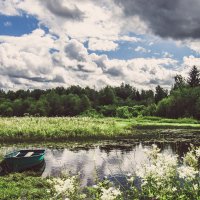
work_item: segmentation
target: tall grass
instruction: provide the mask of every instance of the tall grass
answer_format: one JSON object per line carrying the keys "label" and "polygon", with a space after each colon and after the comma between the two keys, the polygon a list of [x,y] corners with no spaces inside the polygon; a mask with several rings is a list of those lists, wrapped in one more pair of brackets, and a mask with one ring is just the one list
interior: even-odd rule
{"label": "tall grass", "polygon": [[120,126],[120,123],[115,122],[115,120],[111,119],[103,119],[87,118],[83,117],[75,118],[57,117],[51,118],[41,117],[43,118],[22,117],[24,118],[0,118],[0,137],[2,141],[11,140],[16,140],[27,141],[25,140],[31,141],[40,139],[41,140],[54,140],[58,139],[61,140],[67,139],[86,138],[88,137],[93,138],[97,138],[101,137],[102,138],[107,137],[105,138],[113,137],[116,135],[125,135],[129,132],[123,127],[125,126]]}
{"label": "tall grass", "polygon": [[42,117],[23,117],[21,118],[14,117],[10,118],[0,118],[0,142],[9,141],[25,141],[29,142],[36,141],[45,141],[66,140],[89,139],[109,139],[117,137],[124,137],[136,135],[134,134],[138,132],[138,129],[154,129],[159,128],[163,129],[168,128],[176,128],[199,129],[200,125],[197,120],[191,119],[167,119],[152,117],[135,118],[131,119],[107,118],[99,118],[77,117],[69,118],[71,117],[56,117],[52,118]]}
{"label": "tall grass", "polygon": [[52,195],[52,194],[48,192],[48,190],[51,186],[47,181],[46,179],[42,179],[41,177],[29,176],[25,174],[11,174],[9,175],[0,177],[0,199],[3,200],[20,200],[24,199],[31,200],[47,200],[51,199]]}
{"label": "tall grass", "polygon": [[191,118],[185,118],[171,119],[158,117],[152,116],[145,116],[147,117],[143,117],[137,118],[137,121],[148,122],[164,123],[172,123],[187,124],[199,124],[199,121],[195,119]]}
{"label": "tall grass", "polygon": [[184,129],[199,129],[200,127],[200,123],[198,120],[191,118],[187,118],[171,119],[156,117],[139,117],[141,118],[136,118],[132,125],[135,127],[142,129],[150,129],[154,128],[155,129],[160,128],[164,129],[164,128]]}

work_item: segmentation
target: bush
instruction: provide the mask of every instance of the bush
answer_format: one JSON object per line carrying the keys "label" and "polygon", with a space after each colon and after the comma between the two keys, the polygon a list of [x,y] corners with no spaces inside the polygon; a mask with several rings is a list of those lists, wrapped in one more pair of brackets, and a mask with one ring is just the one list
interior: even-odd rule
{"label": "bush", "polygon": [[152,104],[144,108],[144,109],[142,113],[143,116],[152,116],[156,114],[156,108],[157,110],[156,104]]}
{"label": "bush", "polygon": [[132,107],[129,107],[129,112],[131,112],[133,117],[137,117],[143,115],[143,113],[146,107],[143,105],[136,105]]}
{"label": "bush", "polygon": [[124,106],[122,107],[118,107],[116,110],[116,116],[120,118],[131,118],[133,116],[131,112],[129,111],[129,107],[128,106]]}
{"label": "bush", "polygon": [[198,119],[200,119],[200,96],[197,100],[196,104],[195,105],[195,109],[196,113],[195,111],[195,117]]}
{"label": "bush", "polygon": [[156,115],[162,117],[169,117],[171,108],[171,103],[172,105],[171,100],[171,98],[167,97],[169,98],[166,98],[160,101],[158,104],[156,112]]}
{"label": "bush", "polygon": [[106,117],[115,117],[116,115],[116,107],[113,105],[108,105],[104,106],[100,106],[98,110],[99,110],[99,113]]}
{"label": "bush", "polygon": [[88,110],[87,110],[82,113],[81,112],[81,116],[86,117],[99,118],[103,117],[103,115],[99,113],[94,109],[90,109]]}

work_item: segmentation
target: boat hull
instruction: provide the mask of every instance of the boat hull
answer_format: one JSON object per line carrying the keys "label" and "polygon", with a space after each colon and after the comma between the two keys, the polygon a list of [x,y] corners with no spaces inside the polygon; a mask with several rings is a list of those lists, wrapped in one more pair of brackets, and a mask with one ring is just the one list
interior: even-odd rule
{"label": "boat hull", "polygon": [[[7,172],[21,172],[39,165],[40,164],[44,161],[44,157],[45,153],[44,153],[45,151],[43,150],[35,150],[34,153],[36,152],[36,155],[28,157],[15,157],[13,156],[17,153],[15,152],[14,152],[4,157],[3,165]],[[24,151],[19,151],[25,154],[29,151],[27,150],[22,150]],[[37,152],[37,151],[38,151],[38,155]]]}

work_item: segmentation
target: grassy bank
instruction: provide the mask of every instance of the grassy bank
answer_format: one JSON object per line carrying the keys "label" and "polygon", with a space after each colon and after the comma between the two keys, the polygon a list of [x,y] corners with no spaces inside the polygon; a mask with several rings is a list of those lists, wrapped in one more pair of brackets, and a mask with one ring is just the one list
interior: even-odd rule
{"label": "grassy bank", "polygon": [[159,129],[163,130],[168,129],[193,129],[197,130],[200,129],[200,124],[197,120],[191,119],[166,119],[154,117],[149,117],[128,119],[110,118],[94,118],[78,117],[74,118],[62,117],[49,118],[43,117],[39,118],[35,117],[26,117],[18,118],[15,117],[11,118],[0,118],[0,142],[24,141],[28,142],[37,141],[53,141],[57,140],[60,141],[69,139],[73,140],[90,139],[108,139],[120,137],[129,137],[138,135],[140,129],[147,131],[146,130],[152,130]]}
{"label": "grassy bank", "polygon": [[5,200],[28,199],[28,200],[35,199],[46,200],[51,198],[51,194],[47,192],[50,187],[50,185],[45,178],[44,180],[40,177],[31,176],[23,174],[12,174],[4,177],[0,177],[0,198],[1,200]]}

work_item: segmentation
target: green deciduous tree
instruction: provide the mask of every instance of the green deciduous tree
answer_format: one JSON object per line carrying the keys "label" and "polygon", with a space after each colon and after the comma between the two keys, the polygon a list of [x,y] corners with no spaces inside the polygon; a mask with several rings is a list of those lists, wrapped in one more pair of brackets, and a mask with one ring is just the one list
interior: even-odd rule
{"label": "green deciduous tree", "polygon": [[82,95],[81,99],[80,100],[80,111],[83,112],[87,110],[91,109],[91,103],[89,99],[86,95]]}
{"label": "green deciduous tree", "polygon": [[69,94],[67,95],[62,95],[61,100],[61,105],[62,105],[64,110],[63,111],[63,115],[66,116],[73,116],[77,115],[81,113],[81,111],[80,107],[81,101],[79,96],[75,94]]}
{"label": "green deciduous tree", "polygon": [[100,91],[99,95],[99,99],[100,105],[110,105],[115,103],[116,99],[116,98],[113,88],[112,88],[108,86],[106,87]]}
{"label": "green deciduous tree", "polygon": [[13,116],[13,112],[12,103],[9,101],[5,102],[1,102],[0,107],[0,115],[3,116],[9,116],[7,117],[12,116]]}

